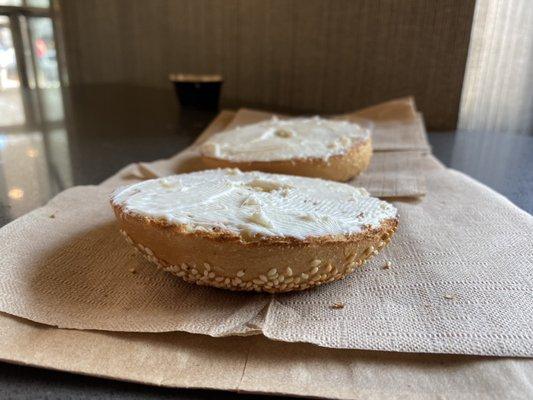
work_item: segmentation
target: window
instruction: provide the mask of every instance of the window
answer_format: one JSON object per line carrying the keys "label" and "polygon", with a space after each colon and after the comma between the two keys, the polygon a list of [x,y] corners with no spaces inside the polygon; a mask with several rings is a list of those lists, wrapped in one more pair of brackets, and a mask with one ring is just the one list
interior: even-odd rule
{"label": "window", "polygon": [[50,14],[50,0],[0,0],[0,128],[4,131],[15,131],[23,126],[31,128],[43,122],[60,121],[63,117],[63,105],[60,87],[60,74],[54,30],[54,24]]}

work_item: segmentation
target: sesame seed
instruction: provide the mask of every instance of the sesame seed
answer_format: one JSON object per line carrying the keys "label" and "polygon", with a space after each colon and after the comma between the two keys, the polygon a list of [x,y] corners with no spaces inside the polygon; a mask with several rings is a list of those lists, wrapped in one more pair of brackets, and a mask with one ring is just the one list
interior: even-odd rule
{"label": "sesame seed", "polygon": [[356,253],[352,253],[351,255],[350,253],[346,259],[346,261],[351,262],[355,259],[357,255]]}
{"label": "sesame seed", "polygon": [[198,274],[198,270],[194,268],[191,270],[191,274],[193,275],[197,275]]}
{"label": "sesame seed", "polygon": [[254,279],[253,282],[256,285],[262,285],[265,283],[260,279]]}
{"label": "sesame seed", "polygon": [[225,278],[224,281],[224,282],[227,286],[230,282],[230,278]]}
{"label": "sesame seed", "polygon": [[316,260],[311,261],[310,265],[313,267],[318,267],[321,263],[322,261],[318,259],[314,259]]}
{"label": "sesame seed", "polygon": [[289,276],[289,277],[293,275],[293,272],[291,268],[289,266],[286,270],[286,275]]}
{"label": "sesame seed", "polygon": [[215,278],[215,281],[218,282],[222,282],[224,279],[224,277],[220,276],[219,276]]}
{"label": "sesame seed", "polygon": [[333,268],[331,264],[329,262],[325,268],[326,273],[327,272],[331,272]]}
{"label": "sesame seed", "polygon": [[283,282],[285,280],[285,276],[283,275],[279,275],[277,279],[279,282]]}
{"label": "sesame seed", "polygon": [[233,284],[241,284],[242,282],[242,280],[241,279],[237,277],[238,278],[234,278],[233,282],[235,283]]}
{"label": "sesame seed", "polygon": [[267,274],[269,276],[273,276],[277,274],[277,269],[275,268],[273,268],[269,270]]}
{"label": "sesame seed", "polygon": [[303,273],[302,272],[301,277],[303,280],[307,280],[309,277],[309,275],[305,273]]}
{"label": "sesame seed", "polygon": [[205,270],[207,271],[211,271],[211,267],[210,264],[206,263],[204,263]]}
{"label": "sesame seed", "polygon": [[279,276],[277,273],[273,275],[269,275],[268,278],[270,280],[276,280]]}
{"label": "sesame seed", "polygon": [[238,271],[236,275],[238,275],[236,276],[242,278],[245,274],[244,270],[239,270],[241,271]]}
{"label": "sesame seed", "polygon": [[260,275],[259,278],[261,281],[265,283],[268,282],[268,278],[264,275]]}
{"label": "sesame seed", "polygon": [[310,274],[313,275],[317,273],[318,271],[318,267],[314,266],[316,267],[314,267],[310,270]]}
{"label": "sesame seed", "polygon": [[212,279],[215,278],[215,273],[214,272],[210,272],[208,275],[208,277]]}
{"label": "sesame seed", "polygon": [[379,253],[378,250],[374,250],[373,253],[375,255],[377,255]]}

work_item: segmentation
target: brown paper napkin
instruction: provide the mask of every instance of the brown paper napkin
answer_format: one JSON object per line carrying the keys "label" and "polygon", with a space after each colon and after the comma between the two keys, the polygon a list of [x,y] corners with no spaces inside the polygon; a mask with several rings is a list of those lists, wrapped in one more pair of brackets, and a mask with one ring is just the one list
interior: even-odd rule
{"label": "brown paper napkin", "polygon": [[[17,220],[0,230],[0,276],[0,310],[39,322],[66,328],[151,332],[179,330],[215,336],[262,334],[273,339],[294,342],[308,342],[328,347],[412,352],[526,356],[533,356],[533,324],[530,268],[533,262],[533,218],[487,188],[461,174],[428,165],[427,172],[433,177],[425,200],[397,202],[401,217],[400,228],[391,244],[374,260],[345,280],[310,291],[276,296],[231,292],[186,284],[179,279],[157,270],[134,253],[118,234],[108,202],[110,187],[89,186],[70,189],[60,194],[47,205]],[[343,309],[332,309],[331,304],[344,303]],[[383,269],[386,261],[392,261],[391,269]]]}
{"label": "brown paper napkin", "polygon": [[349,182],[352,185],[366,188],[373,196],[390,198],[409,197],[419,197],[426,194],[426,183],[424,166],[425,162],[428,158],[428,154],[417,151],[393,151],[389,152],[374,152],[370,167],[359,176]]}
{"label": "brown paper napkin", "polygon": [[529,399],[533,397],[533,360],[470,356],[390,353],[367,351],[330,349],[302,343],[287,343],[269,340],[261,336],[214,338],[177,332],[153,334],[141,333],[82,331],[51,328],[0,313],[0,359],[17,363],[167,387],[220,389],[243,392],[264,393],[356,400],[385,400],[398,399],[421,400],[434,399],[475,400]]}

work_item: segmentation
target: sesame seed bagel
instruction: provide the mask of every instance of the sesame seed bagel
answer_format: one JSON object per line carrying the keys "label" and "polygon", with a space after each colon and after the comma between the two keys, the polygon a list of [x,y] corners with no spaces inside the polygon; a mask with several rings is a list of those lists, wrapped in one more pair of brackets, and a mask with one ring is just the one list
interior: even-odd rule
{"label": "sesame seed bagel", "polygon": [[219,169],[179,175],[143,182],[115,191],[111,201],[122,234],[151,262],[189,282],[233,290],[280,292],[302,290],[343,278],[376,254],[389,242],[398,225],[397,210],[390,204],[371,197],[363,190],[348,185],[316,179],[254,172],[244,173],[237,170]]}
{"label": "sesame seed bagel", "polygon": [[260,171],[321,178],[339,181],[346,181],[358,175],[368,167],[372,154],[370,131],[356,124],[345,121],[329,120],[316,117],[312,118],[297,118],[285,120],[272,119],[268,121],[237,128],[214,135],[201,145],[200,150],[204,164],[211,168],[238,168],[243,171]]}

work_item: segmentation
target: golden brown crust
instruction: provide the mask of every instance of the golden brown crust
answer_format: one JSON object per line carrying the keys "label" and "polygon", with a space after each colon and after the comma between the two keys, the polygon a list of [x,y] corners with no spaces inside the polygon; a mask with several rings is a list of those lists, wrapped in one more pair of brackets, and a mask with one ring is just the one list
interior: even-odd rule
{"label": "golden brown crust", "polygon": [[359,142],[355,145],[345,154],[332,156],[327,159],[315,158],[297,158],[289,160],[242,162],[237,162],[205,156],[201,156],[205,165],[211,168],[238,168],[243,171],[259,171],[321,178],[338,181],[346,181],[358,175],[368,167],[372,154],[372,149],[371,138]]}
{"label": "golden brown crust", "polygon": [[305,289],[343,278],[375,254],[389,242],[398,225],[398,219],[384,220],[379,229],[368,229],[358,234],[339,236],[313,237],[304,241],[293,238],[261,237],[253,241],[247,241],[235,233],[215,231],[200,231],[190,232],[182,226],[168,224],[160,221],[125,212],[119,205],[113,204],[114,211],[121,231],[132,244],[146,257],[161,268],[177,275],[190,282],[234,290],[251,290],[271,292],[284,292]]}

